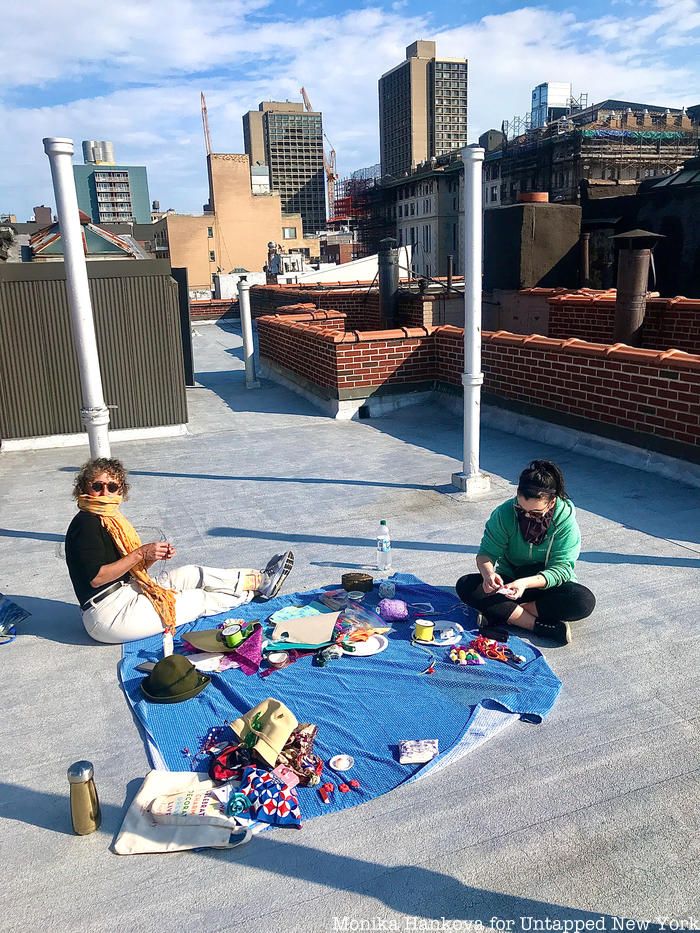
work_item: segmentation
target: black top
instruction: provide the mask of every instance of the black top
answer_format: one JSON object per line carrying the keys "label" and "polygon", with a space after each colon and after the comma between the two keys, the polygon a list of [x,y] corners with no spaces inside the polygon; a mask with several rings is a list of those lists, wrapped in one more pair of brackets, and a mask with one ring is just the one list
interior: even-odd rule
{"label": "black top", "polygon": [[[108,532],[103,527],[98,515],[80,510],[73,519],[67,531],[65,541],[65,554],[69,572],[75,593],[81,606],[102,590],[114,584],[116,580],[94,589],[90,583],[103,565],[112,563],[122,558]],[[127,573],[119,579],[128,582],[131,574]]]}

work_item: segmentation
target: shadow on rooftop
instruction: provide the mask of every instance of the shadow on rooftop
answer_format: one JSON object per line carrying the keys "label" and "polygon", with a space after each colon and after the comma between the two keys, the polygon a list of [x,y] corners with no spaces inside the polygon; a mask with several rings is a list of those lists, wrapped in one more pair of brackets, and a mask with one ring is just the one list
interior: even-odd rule
{"label": "shadow on rooftop", "polygon": [[610,564],[639,564],[649,566],[664,566],[680,568],[700,568],[700,556],[696,558],[676,557],[596,551],[582,551],[579,560],[589,563]]}
{"label": "shadow on rooftop", "polygon": [[0,528],[0,537],[17,538],[54,542],[60,543],[64,541],[64,535],[45,532],[39,532],[23,530],[17,530]]}
{"label": "shadow on rooftop", "polygon": [[258,413],[296,415],[317,418],[328,417],[304,398],[268,380],[261,379],[261,388],[249,390],[245,388],[245,374],[243,369],[227,370],[201,371],[195,373],[196,381],[204,388],[218,395],[234,413]]}
{"label": "shadow on rooftop", "polygon": [[[223,526],[210,528],[207,533],[214,537],[246,538],[260,540],[278,541],[284,543],[313,543],[326,545],[359,547],[371,549],[376,547],[376,538],[350,537],[250,529]],[[456,544],[443,542],[412,541],[392,538],[392,550],[425,551],[436,551],[461,554],[477,554],[477,545]]]}
{"label": "shadow on rooftop", "polygon": [[[457,877],[423,866],[401,864],[390,867],[370,861],[297,844],[273,831],[256,836],[244,848],[229,850],[191,850],[189,856],[214,860],[222,868],[231,864],[282,877],[288,884],[298,880],[317,886],[320,882],[336,891],[372,898],[401,915],[438,921],[470,921],[477,927],[491,927],[494,921],[505,921],[501,930],[521,930],[520,918],[549,922],[548,928],[564,928],[563,921],[578,921],[581,929],[617,929],[611,915],[491,891],[464,884]],[[3,817],[61,834],[71,834],[69,796],[6,783],[0,783]],[[140,780],[131,780],[126,789],[126,799],[122,808],[102,801],[102,821],[98,835],[116,837],[124,816],[140,785]],[[659,925],[640,923],[637,929],[657,933],[662,929]],[[151,907],[163,917],[162,904]],[[468,866],[468,854],[462,851],[464,867]],[[329,910],[333,909],[332,897],[328,897]],[[354,916],[346,919],[354,923],[360,920]],[[270,914],[275,908],[268,904]],[[347,918],[337,917],[341,923]]]}
{"label": "shadow on rooftop", "polygon": [[88,645],[99,648],[100,643],[89,638],[82,623],[80,611],[77,603],[68,603],[61,601],[17,594],[6,595],[32,615],[18,626],[18,636],[32,635],[61,644],[76,645]]}
{"label": "shadow on rooftop", "polygon": [[[427,484],[409,483],[399,483],[359,479],[351,479],[316,477],[254,476],[200,473],[186,473],[167,471],[151,471],[134,469],[129,471],[130,476],[143,476],[173,478],[198,479],[204,480],[282,484],[350,486],[425,490],[430,491],[435,490],[435,486]],[[60,468],[70,472],[73,468]]]}
{"label": "shadow on rooftop", "polygon": [[[484,470],[515,485],[519,474],[531,459],[548,458],[558,463],[564,472],[569,493],[577,507],[618,523],[623,527],[668,540],[700,543],[700,496],[697,489],[653,473],[587,456],[579,451],[566,450],[526,438],[487,428],[482,431],[481,464]],[[374,429],[408,443],[455,459],[455,470],[460,468],[462,457],[462,431],[460,417],[434,403],[405,408],[362,423],[370,430]],[[648,561],[664,565],[668,558]]]}

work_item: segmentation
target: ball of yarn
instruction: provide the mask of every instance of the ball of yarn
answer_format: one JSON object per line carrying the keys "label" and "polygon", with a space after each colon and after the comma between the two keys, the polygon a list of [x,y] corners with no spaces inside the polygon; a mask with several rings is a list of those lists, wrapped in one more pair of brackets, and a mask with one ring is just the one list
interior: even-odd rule
{"label": "ball of yarn", "polygon": [[377,608],[380,615],[385,621],[400,621],[406,619],[409,613],[407,605],[405,601],[398,599],[393,599],[385,598],[380,601]]}

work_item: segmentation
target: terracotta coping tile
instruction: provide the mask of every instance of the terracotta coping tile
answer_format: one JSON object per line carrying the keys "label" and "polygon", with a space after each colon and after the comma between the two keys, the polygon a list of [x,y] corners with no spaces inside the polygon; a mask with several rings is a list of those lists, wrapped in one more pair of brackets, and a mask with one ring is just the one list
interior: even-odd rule
{"label": "terracotta coping tile", "polygon": [[[517,335],[504,330],[500,330],[490,333],[486,339],[490,342],[495,342],[507,344],[522,344],[524,340],[524,335]],[[486,336],[482,332],[482,338]]]}
{"label": "terracotta coping tile", "polygon": [[554,338],[545,337],[545,336],[537,334],[531,335],[524,335],[523,343],[529,346],[532,345],[546,347],[559,348],[563,345],[561,340]]}

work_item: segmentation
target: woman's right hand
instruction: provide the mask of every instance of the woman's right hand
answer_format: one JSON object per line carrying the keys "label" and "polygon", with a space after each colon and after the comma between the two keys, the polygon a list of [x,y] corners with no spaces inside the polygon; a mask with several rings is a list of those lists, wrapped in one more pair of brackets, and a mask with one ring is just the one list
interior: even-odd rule
{"label": "woman's right hand", "polygon": [[143,561],[150,564],[160,560],[166,559],[169,557],[171,545],[168,542],[162,541],[143,544],[137,549]]}
{"label": "woman's right hand", "polygon": [[485,594],[490,595],[494,593],[504,585],[504,581],[498,573],[494,572],[487,575],[484,575],[482,579],[482,587]]}

